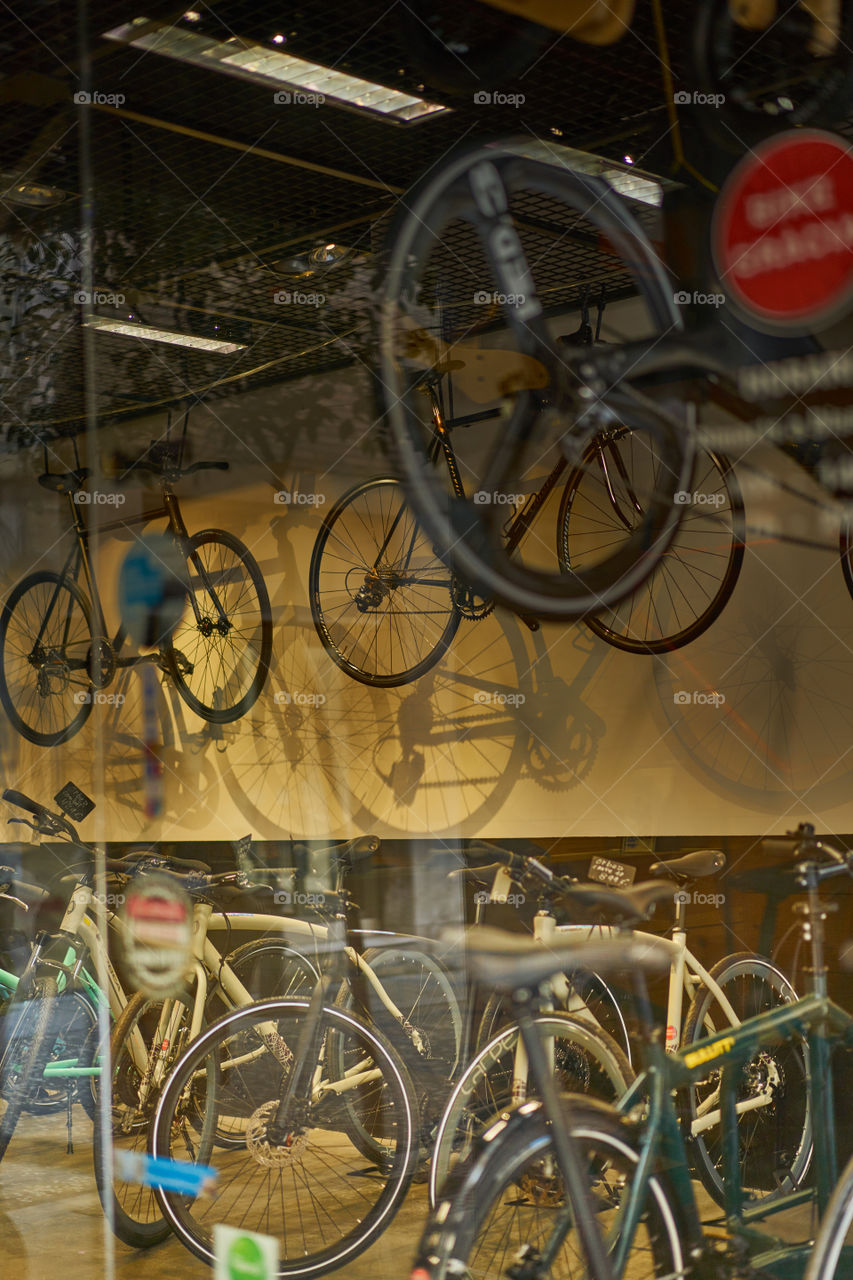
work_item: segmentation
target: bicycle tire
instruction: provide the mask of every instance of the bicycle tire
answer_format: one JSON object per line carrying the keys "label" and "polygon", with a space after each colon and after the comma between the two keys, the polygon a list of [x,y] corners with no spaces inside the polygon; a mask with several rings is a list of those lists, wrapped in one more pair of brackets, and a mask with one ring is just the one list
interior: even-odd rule
{"label": "bicycle tire", "polygon": [[[20,1012],[0,1054],[0,1104],[6,1103],[0,1119],[0,1161],[4,1157],[21,1114],[42,1076],[50,1051],[50,1032],[58,990],[56,980],[48,975],[34,979],[31,995],[20,1004]],[[4,1018],[6,1022],[15,1016],[14,1002]]]}
{"label": "bicycle tire", "polygon": [[[519,1035],[518,1025],[513,1024],[503,1028],[474,1058],[454,1088],[439,1125],[430,1169],[429,1192],[431,1206],[436,1204],[455,1163],[461,1165],[473,1150],[477,1140],[491,1125],[505,1108],[524,1100],[515,1095],[512,1087],[515,1050]],[[560,1091],[610,1103],[621,1097],[635,1076],[617,1043],[589,1021],[557,1011],[536,1015],[535,1022],[542,1038],[553,1038],[555,1067]]]}
{"label": "bicycle tire", "polygon": [[126,1005],[115,1025],[110,1044],[111,1079],[110,1083],[111,1125],[109,1136],[105,1142],[100,1106],[96,1114],[93,1135],[93,1162],[99,1198],[115,1235],[125,1244],[136,1249],[149,1248],[167,1238],[171,1230],[157,1203],[153,1190],[144,1184],[124,1181],[113,1168],[113,1177],[107,1180],[105,1154],[108,1144],[113,1148],[143,1154],[147,1152],[149,1126],[160,1090],[151,1082],[151,1093],[142,1109],[139,1104],[139,1070],[132,1060],[131,1039],[137,1033],[142,1035],[146,1049],[148,1072],[153,1075],[155,1069],[168,1075],[168,1065],[177,1061],[189,1035],[191,1008],[186,998],[177,997],[169,1002],[184,1011],[178,1031],[169,1045],[153,1039],[164,1004],[164,998],[151,998],[141,992],[135,994]]}
{"label": "bicycle tire", "polygon": [[[0,620],[0,702],[14,727],[21,736],[38,746],[54,746],[66,741],[79,731],[92,711],[89,666],[93,641],[90,603],[73,580],[51,571],[40,571],[24,578],[16,585],[5,602]],[[58,610],[46,614],[57,585],[69,598],[62,608],[66,615],[66,622],[59,621],[60,632],[44,632],[40,656],[32,653],[40,629],[54,627]],[[51,706],[60,722],[53,726],[40,722]],[[25,712],[31,707],[39,711],[28,718]],[[29,592],[39,592],[38,596],[27,602]],[[78,609],[80,618],[71,616]]]}
{"label": "bicycle tire", "polygon": [[[569,983],[568,1004],[563,1004],[554,996],[555,1007],[562,1012],[586,1019],[606,1033],[619,1047],[630,1066],[632,1062],[632,1047],[626,1021],[614,992],[599,974],[575,972],[564,976]],[[477,1030],[475,1049],[476,1054],[496,1036],[499,1030],[513,1020],[511,1004],[507,997],[493,992],[487,1000]]]}
{"label": "bicycle tire", "polygon": [[[431,1213],[420,1242],[412,1275],[437,1280],[448,1280],[454,1276],[475,1276],[480,1280],[497,1280],[510,1274],[509,1265],[524,1258],[539,1259],[549,1246],[548,1235],[560,1225],[564,1195],[560,1175],[554,1173],[553,1129],[540,1104],[534,1103],[496,1121],[488,1136],[454,1174]],[[642,1150],[640,1130],[620,1117],[611,1107],[586,1099],[563,1098],[564,1115],[554,1119],[570,1132],[593,1174],[591,1191],[596,1205],[596,1218],[611,1248],[618,1224],[620,1200],[627,1193]],[[679,1200],[662,1169],[651,1171],[637,1236],[623,1272],[613,1280],[645,1280],[686,1275],[689,1270],[690,1231],[682,1217]],[[564,1232],[552,1270],[530,1272],[540,1278],[587,1274],[579,1241]]]}
{"label": "bicycle tire", "polygon": [[[201,1200],[157,1189],[158,1200],[180,1241],[201,1260],[213,1263],[213,1226],[217,1221],[279,1238],[279,1277],[316,1277],[346,1264],[368,1247],[388,1225],[402,1202],[414,1171],[418,1152],[416,1102],[407,1069],[383,1036],[354,1015],[328,1005],[320,1012],[326,1032],[351,1037],[379,1073],[379,1095],[386,1112],[389,1160],[383,1172],[368,1179],[351,1176],[364,1158],[349,1145],[333,1089],[308,1104],[306,1117],[284,1147],[270,1146],[265,1130],[286,1078],[287,1046],[295,1043],[309,1007],[308,1001],[272,1000],[226,1015],[194,1041],[175,1068],[159,1102],[152,1131],[151,1150],[155,1157],[187,1156],[213,1164],[223,1174],[215,1200]],[[252,1127],[243,1153],[196,1147],[191,1128],[193,1116],[181,1101],[195,1090],[193,1109],[246,1115]],[[300,1212],[299,1193],[313,1194],[316,1186],[327,1195],[325,1208],[312,1201],[315,1218]],[[318,1174],[337,1179],[342,1194],[334,1201],[334,1220],[328,1209],[328,1183],[323,1187]],[[335,1148],[323,1165],[323,1143]],[[309,1220],[318,1238],[307,1235]],[[364,1200],[353,1206],[353,1195]],[[324,1229],[335,1239],[323,1239]],[[283,1176],[293,1172],[292,1184]]]}
{"label": "bicycle tire", "polygon": [[[800,1186],[808,1170],[812,1153],[812,1129],[807,1087],[808,1071],[808,1047],[784,1043],[762,1047],[743,1069],[738,1098],[748,1098],[750,1089],[770,1090],[774,1098],[767,1106],[744,1112],[738,1122],[742,1184],[754,1198],[769,1201]],[[795,990],[780,969],[761,957],[745,951],[722,959],[708,972],[724,992],[740,1021],[797,999]],[[721,1206],[724,1202],[724,1186],[721,1173],[722,1146],[718,1128],[689,1136],[692,1162],[706,1190]],[[681,1050],[730,1024],[707,987],[701,987],[691,1002],[684,1027]],[[691,1126],[718,1090],[718,1073],[709,1074],[708,1080],[688,1088],[687,1119]],[[752,1071],[752,1081],[745,1080],[746,1071]]]}
{"label": "bicycle tire", "polygon": [[[266,682],[272,653],[272,623],[269,597],[259,566],[245,545],[235,536],[225,530],[207,529],[193,535],[186,544],[191,598],[182,618],[162,650],[167,668],[184,702],[200,717],[212,723],[228,723],[241,718],[254,705]],[[239,654],[229,656],[227,641],[234,634],[242,648]],[[220,547],[218,562],[204,548]],[[218,595],[211,597],[206,583],[211,583]]]}
{"label": "bicycle tire", "polygon": [[[565,368],[583,383],[579,369],[589,357],[587,348],[557,351],[545,325],[525,250],[508,214],[489,216],[476,206],[472,188],[486,190],[493,207],[532,196],[545,201],[548,209],[586,222],[583,233],[612,245],[623,276],[627,269],[648,310],[654,335],[682,327],[669,280],[641,229],[610,189],[586,175],[531,161],[497,148],[458,155],[408,192],[386,243],[380,273],[379,358],[375,386],[392,453],[415,515],[441,557],[482,596],[504,604],[526,617],[571,621],[631,594],[650,574],[674,535],[681,515],[673,495],[686,487],[692,461],[693,435],[623,384],[605,395],[598,407],[649,438],[656,461],[649,471],[649,492],[643,495],[645,516],[631,537],[611,556],[577,574],[563,574],[520,561],[506,548],[501,520],[513,495],[502,491],[508,485],[534,484],[543,456],[554,448],[580,453],[593,425],[579,424],[578,409],[559,409]],[[474,502],[448,493],[442,469],[429,463],[434,424],[423,422],[414,393],[424,380],[424,366],[452,367],[455,362],[428,333],[434,315],[424,307],[431,254],[446,242],[448,227],[455,223],[474,232],[486,246],[499,236],[514,235],[513,273],[527,282],[524,295],[501,287],[502,315],[519,352],[502,353],[495,379],[506,400],[517,364],[523,386],[500,425],[500,438],[478,470],[466,465],[485,487]],[[485,265],[502,286],[507,272],[498,258]],[[477,241],[471,248],[482,262],[489,254]],[[551,405],[532,382],[540,387],[558,401]]]}
{"label": "bicycle tire", "polygon": [[849,0],[841,0],[840,38],[833,52],[824,57],[813,54],[811,44],[816,24],[798,0],[780,0],[780,10],[764,29],[748,30],[733,17],[731,0],[703,0],[694,23],[693,66],[698,89],[706,100],[694,114],[700,128],[716,142],[739,154],[778,129],[836,124],[844,118],[850,103],[853,66],[853,5]]}
{"label": "bicycle tire", "polygon": [[846,511],[842,519],[839,540],[839,547],[843,577],[849,594],[853,597],[853,519]]}
{"label": "bicycle tire", "polygon": [[821,1221],[817,1236],[810,1254],[804,1280],[847,1280],[853,1269],[853,1159],[845,1167],[836,1185]]}
{"label": "bicycle tire", "polygon": [[[722,455],[697,449],[690,489],[683,492],[684,512],[675,536],[654,571],[638,589],[608,611],[585,617],[584,624],[596,635],[614,647],[627,652],[655,654],[672,651],[694,641],[717,620],[734,592],[743,562],[746,540],[744,505],[740,487],[728,460]],[[628,521],[631,449],[620,450],[621,467],[607,468],[606,450],[616,449],[632,434],[623,428],[592,442],[586,452],[587,465],[574,471],[565,486],[558,519],[557,544],[559,561],[567,572],[584,557],[584,544],[617,540],[625,535],[620,511]],[[582,532],[574,538],[573,522],[582,526]],[[591,465],[597,458],[600,474]]]}
{"label": "bicycle tire", "polygon": [[[460,617],[451,598],[451,575],[408,512],[403,490],[396,477],[379,477],[350,488],[329,510],[315,541],[309,570],[309,597],[315,629],[330,658],[351,678],[374,687],[395,687],[416,680],[443,658],[458,628]],[[347,551],[347,519],[353,520],[352,539],[374,540],[364,553]],[[419,581],[412,584],[405,581],[415,554]],[[378,555],[387,542],[385,559],[377,566]],[[416,625],[422,618],[425,626],[421,637]]]}
{"label": "bicycle tire", "polygon": [[[462,1014],[454,988],[443,966],[427,952],[391,946],[366,949],[362,958],[379,978],[386,992],[403,1016],[404,1027],[397,1026],[366,978],[363,985],[368,1007],[363,1011],[395,1048],[406,1063],[418,1097],[422,1142],[429,1145],[429,1133],[443,1107],[462,1047]],[[364,1108],[344,1095],[350,1138],[365,1157],[375,1162],[384,1160],[383,1150],[364,1123]],[[350,984],[343,984],[335,1005],[345,1009],[352,1009],[353,997]],[[338,1057],[330,1063],[330,1074],[337,1079],[343,1078],[346,1066]],[[408,1037],[411,1032],[416,1032],[421,1044],[420,1050],[407,1038],[404,1052],[399,1047],[399,1037]],[[429,1074],[416,1069],[425,1058],[432,1069]],[[436,1094],[436,1076],[441,1081],[441,1097]],[[333,1040],[330,1050],[334,1052],[341,1046]]]}

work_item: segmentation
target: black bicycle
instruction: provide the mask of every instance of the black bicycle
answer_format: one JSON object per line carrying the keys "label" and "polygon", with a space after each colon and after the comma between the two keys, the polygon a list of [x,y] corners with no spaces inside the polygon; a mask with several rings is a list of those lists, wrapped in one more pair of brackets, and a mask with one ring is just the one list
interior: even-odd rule
{"label": "black bicycle", "polygon": [[80,464],[75,441],[75,469],[65,473],[50,473],[45,449],[45,472],[38,477],[41,487],[68,497],[74,542],[60,573],[43,569],[25,577],[11,590],[0,616],[0,701],[17,732],[38,746],[53,746],[68,740],[83,727],[99,694],[111,684],[117,670],[147,662],[155,663],[170,677],[182,699],[201,718],[216,723],[228,723],[242,717],[257,700],[267,677],[272,649],[272,627],[269,597],[259,566],[245,545],[231,533],[211,527],[193,535],[188,534],[173,485],[183,477],[204,470],[228,470],[228,461],[202,461],[182,466],[186,421],[181,442],[154,442],[142,458],[129,464],[125,472],[142,471],[155,475],[162,485],[163,505],[130,520],[117,519],[98,525],[99,534],[166,516],[167,530],[187,567],[188,606],[172,634],[161,639],[157,653],[120,656],[127,637],[123,624],[110,639],[89,547],[89,532],[84,514],[90,504],[84,486],[91,472]]}

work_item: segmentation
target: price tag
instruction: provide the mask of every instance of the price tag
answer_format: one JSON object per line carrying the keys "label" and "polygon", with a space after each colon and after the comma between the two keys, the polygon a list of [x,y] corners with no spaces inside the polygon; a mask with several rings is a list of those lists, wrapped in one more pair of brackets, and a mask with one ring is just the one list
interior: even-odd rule
{"label": "price tag", "polygon": [[604,857],[597,856],[592,858],[588,874],[590,880],[617,888],[630,886],[634,881],[636,874],[636,867],[618,862]]}

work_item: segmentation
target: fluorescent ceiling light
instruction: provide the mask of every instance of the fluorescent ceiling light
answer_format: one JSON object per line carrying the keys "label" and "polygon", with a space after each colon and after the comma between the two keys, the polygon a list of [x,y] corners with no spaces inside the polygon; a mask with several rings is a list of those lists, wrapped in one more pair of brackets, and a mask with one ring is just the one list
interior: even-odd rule
{"label": "fluorescent ceiling light", "polygon": [[449,111],[448,107],[327,67],[267,46],[235,37],[223,41],[175,27],[155,27],[147,18],[138,18],[104,34],[104,38],[123,43],[200,67],[216,70],[242,78],[280,88],[285,85],[304,95],[317,95],[340,106],[375,113],[394,121],[408,123]]}
{"label": "fluorescent ceiling light", "polygon": [[187,347],[209,352],[230,353],[246,349],[246,344],[229,342],[166,330],[133,322],[112,320],[99,317],[93,317],[84,321],[84,325],[104,332]]}
{"label": "fluorescent ceiling light", "polygon": [[619,194],[635,201],[657,207],[662,206],[664,189],[683,185],[639,169],[634,163],[624,164],[557,143],[520,140],[506,143],[486,144],[553,166],[565,168],[603,179]]}

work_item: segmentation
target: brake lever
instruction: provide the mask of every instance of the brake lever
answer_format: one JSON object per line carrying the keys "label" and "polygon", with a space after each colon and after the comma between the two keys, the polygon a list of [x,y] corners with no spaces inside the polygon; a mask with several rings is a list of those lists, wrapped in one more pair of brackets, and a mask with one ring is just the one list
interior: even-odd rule
{"label": "brake lever", "polygon": [[36,823],[26,818],[20,817],[13,817],[6,820],[9,825],[16,823],[20,823],[29,827],[37,834],[41,834]]}
{"label": "brake lever", "polygon": [[30,908],[28,904],[14,895],[0,889],[0,899],[6,900],[14,903],[23,909],[23,910],[28,912]]}

